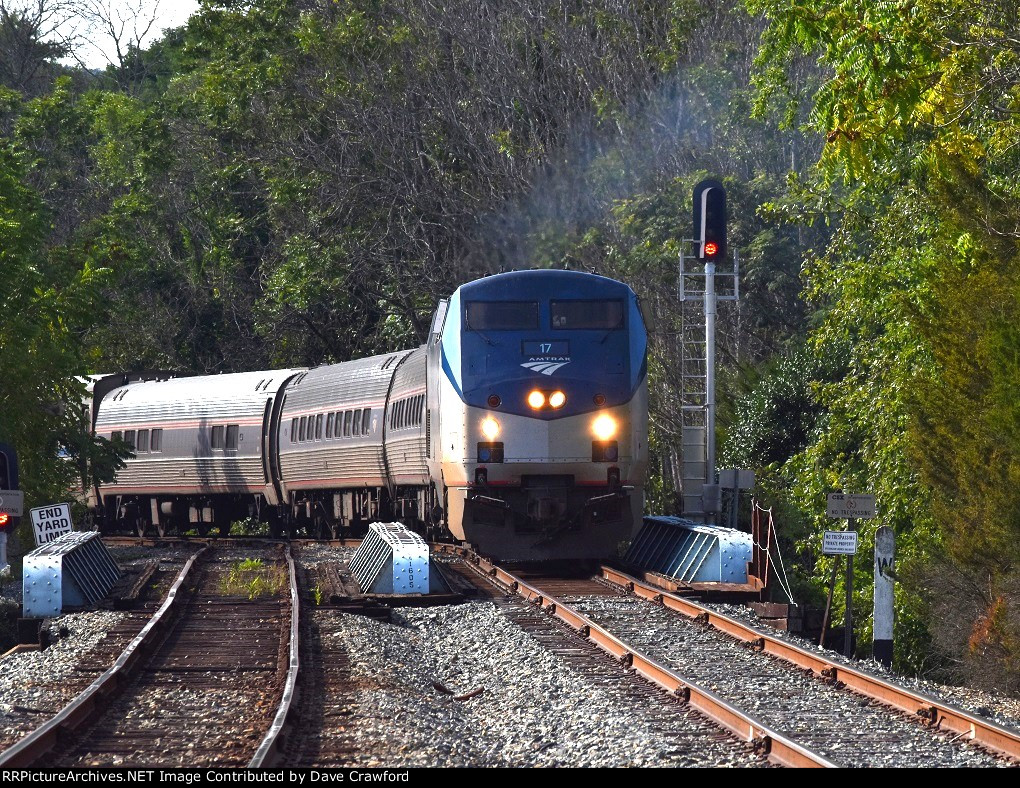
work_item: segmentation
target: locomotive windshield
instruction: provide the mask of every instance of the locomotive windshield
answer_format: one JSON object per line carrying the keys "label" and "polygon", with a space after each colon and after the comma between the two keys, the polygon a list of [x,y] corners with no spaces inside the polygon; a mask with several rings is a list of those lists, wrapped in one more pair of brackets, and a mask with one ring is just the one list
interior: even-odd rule
{"label": "locomotive windshield", "polygon": [[479,330],[530,330],[539,328],[539,302],[513,301],[485,302],[484,301],[466,302],[465,322],[468,328]]}
{"label": "locomotive windshield", "polygon": [[551,301],[552,328],[557,329],[618,329],[624,326],[624,303],[620,300],[572,300],[568,301]]}

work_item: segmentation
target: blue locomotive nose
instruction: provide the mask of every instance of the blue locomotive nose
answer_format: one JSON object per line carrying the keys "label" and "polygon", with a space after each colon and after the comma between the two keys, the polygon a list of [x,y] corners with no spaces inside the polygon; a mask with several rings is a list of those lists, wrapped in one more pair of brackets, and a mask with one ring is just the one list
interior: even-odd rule
{"label": "blue locomotive nose", "polygon": [[626,284],[595,275],[568,271],[538,270],[501,274],[464,285],[452,296],[441,342],[443,372],[466,405],[547,420],[569,417],[629,402],[646,376],[646,333],[635,294]]}

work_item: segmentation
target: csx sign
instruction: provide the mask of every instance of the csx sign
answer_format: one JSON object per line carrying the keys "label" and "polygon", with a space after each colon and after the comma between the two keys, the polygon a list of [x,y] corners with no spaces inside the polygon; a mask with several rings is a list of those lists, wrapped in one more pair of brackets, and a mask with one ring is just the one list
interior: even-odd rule
{"label": "csx sign", "polygon": [[66,533],[72,531],[72,523],[69,504],[60,504],[32,509],[31,514],[36,545],[40,546],[52,541]]}

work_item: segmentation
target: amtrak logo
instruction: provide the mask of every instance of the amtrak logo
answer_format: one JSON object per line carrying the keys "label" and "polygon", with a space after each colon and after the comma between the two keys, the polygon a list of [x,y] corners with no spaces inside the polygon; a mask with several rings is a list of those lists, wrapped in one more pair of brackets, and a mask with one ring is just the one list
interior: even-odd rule
{"label": "amtrak logo", "polygon": [[570,359],[544,359],[546,360],[531,361],[521,364],[522,367],[547,375],[551,375],[566,364],[570,363]]}

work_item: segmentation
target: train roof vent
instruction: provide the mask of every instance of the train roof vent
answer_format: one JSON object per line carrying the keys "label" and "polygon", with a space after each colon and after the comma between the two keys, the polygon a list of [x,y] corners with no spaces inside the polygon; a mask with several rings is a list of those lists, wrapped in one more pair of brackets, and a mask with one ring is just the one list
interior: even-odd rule
{"label": "train roof vent", "polygon": [[382,364],[381,369],[386,370],[396,362],[399,356],[395,354],[386,359],[386,361]]}
{"label": "train roof vent", "polygon": [[259,391],[262,389],[263,385],[266,381],[265,379],[261,379],[255,388],[255,391]]}

